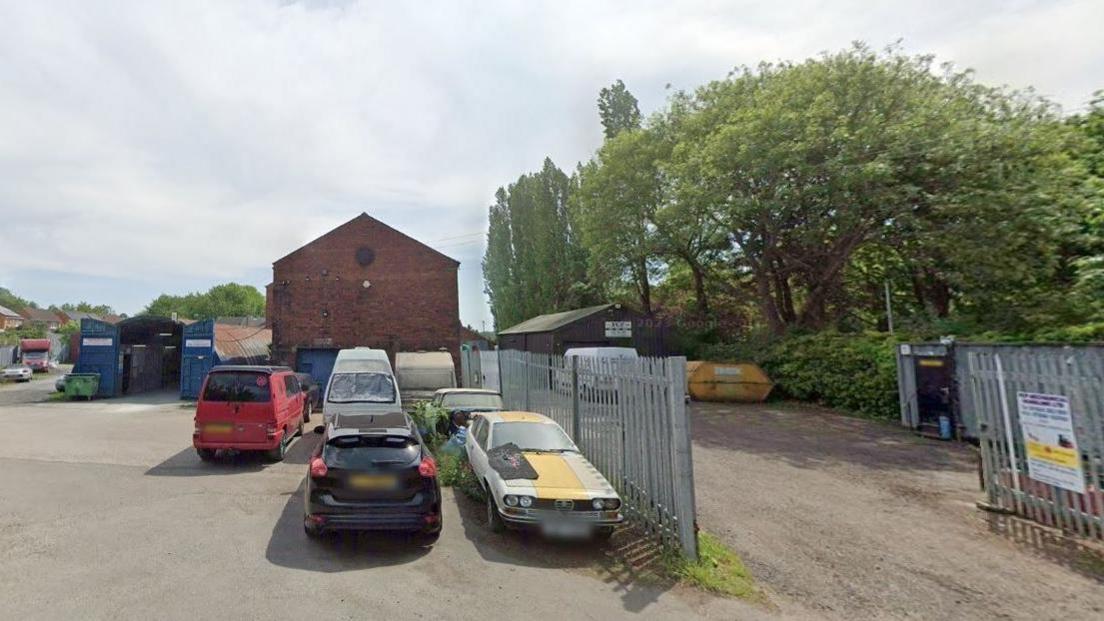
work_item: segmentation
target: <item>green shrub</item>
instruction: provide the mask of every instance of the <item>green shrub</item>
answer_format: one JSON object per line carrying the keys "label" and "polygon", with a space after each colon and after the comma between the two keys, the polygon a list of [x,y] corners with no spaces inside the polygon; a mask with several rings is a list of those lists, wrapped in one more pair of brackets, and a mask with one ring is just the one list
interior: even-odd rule
{"label": "green shrub", "polygon": [[707,359],[718,361],[748,361],[758,363],[776,384],[774,396],[819,403],[870,418],[892,419],[898,417],[895,346],[901,339],[882,333],[843,334],[835,332],[825,332],[817,334],[793,335],[770,341],[749,341],[744,343],[719,345],[709,349]]}
{"label": "green shrub", "polygon": [[432,450],[436,450],[446,439],[438,430],[440,422],[447,417],[447,412],[441,408],[433,405],[428,401],[418,401],[410,415],[421,432],[422,431],[423,439]]}
{"label": "green shrub", "polygon": [[484,501],[483,492],[464,453],[458,454],[442,454],[437,457],[438,469],[438,478],[441,485],[447,487],[454,487],[470,497],[478,501]]}
{"label": "green shrub", "polygon": [[1075,343],[1098,342],[1104,342],[1104,322],[1098,322],[1080,325],[1040,330],[1034,334],[1034,340],[1041,342]]}

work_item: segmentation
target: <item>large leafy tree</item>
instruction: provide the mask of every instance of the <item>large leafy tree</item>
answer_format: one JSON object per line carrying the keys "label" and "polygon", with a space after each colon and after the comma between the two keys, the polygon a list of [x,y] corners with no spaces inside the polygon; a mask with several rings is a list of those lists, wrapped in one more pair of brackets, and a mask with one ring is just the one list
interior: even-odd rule
{"label": "large leafy tree", "polygon": [[731,241],[736,270],[748,273],[765,323],[776,333],[793,326],[816,329],[831,325],[850,309],[851,295],[844,283],[858,251],[879,243],[895,249],[894,257],[922,286],[917,293],[940,314],[948,312],[957,295],[987,283],[1009,294],[1046,276],[1055,241],[1066,222],[1065,210],[1047,192],[1066,183],[1062,141],[1053,112],[1044,102],[975,85],[966,73],[934,72],[930,58],[876,53],[860,46],[799,64],[762,65],[698,90],[681,173],[708,195]]}
{"label": "large leafy tree", "polygon": [[568,309],[592,301],[593,297],[586,285],[586,257],[577,240],[567,207],[572,185],[567,175],[546,158],[540,171],[522,176],[514,183],[496,192],[496,200],[489,210],[488,244],[483,261],[485,289],[490,301],[495,324],[498,329],[506,328],[536,315]]}
{"label": "large leafy tree", "polygon": [[664,190],[657,166],[667,147],[656,133],[637,129],[626,130],[607,140],[595,158],[578,169],[579,189],[573,200],[573,211],[578,222],[582,241],[588,252],[590,278],[605,290],[630,289],[645,314],[652,312],[651,295],[652,281],[659,271],[659,244],[655,224],[655,216],[663,198]]}
{"label": "large leafy tree", "polygon": [[638,129],[641,125],[641,115],[638,105],[638,100],[628,90],[622,80],[619,79],[610,86],[601,89],[598,99],[599,114],[603,126],[605,137],[609,139],[626,130]]}

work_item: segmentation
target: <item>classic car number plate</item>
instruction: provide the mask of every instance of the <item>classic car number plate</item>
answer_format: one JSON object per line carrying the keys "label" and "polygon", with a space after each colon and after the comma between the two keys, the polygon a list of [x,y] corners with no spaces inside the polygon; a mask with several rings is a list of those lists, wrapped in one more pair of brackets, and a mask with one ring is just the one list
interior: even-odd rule
{"label": "classic car number plate", "polygon": [[546,535],[551,537],[568,538],[584,538],[590,535],[591,528],[589,524],[583,522],[579,522],[558,520],[552,520],[542,524],[542,532]]}

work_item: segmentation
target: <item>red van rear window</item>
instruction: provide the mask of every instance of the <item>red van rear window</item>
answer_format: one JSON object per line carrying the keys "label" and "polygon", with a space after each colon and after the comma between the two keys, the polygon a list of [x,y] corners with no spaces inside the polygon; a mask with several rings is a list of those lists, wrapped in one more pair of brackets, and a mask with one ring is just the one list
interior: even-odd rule
{"label": "red van rear window", "polygon": [[221,372],[210,374],[208,378],[206,388],[202,397],[204,401],[229,402],[270,402],[269,376],[265,373],[253,372]]}

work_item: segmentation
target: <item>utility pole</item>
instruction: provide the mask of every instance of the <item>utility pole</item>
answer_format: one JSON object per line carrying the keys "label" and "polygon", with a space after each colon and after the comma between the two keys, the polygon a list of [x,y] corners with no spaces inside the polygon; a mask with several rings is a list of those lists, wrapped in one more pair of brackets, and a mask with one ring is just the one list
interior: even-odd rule
{"label": "utility pole", "polygon": [[890,334],[894,334],[894,323],[893,316],[890,293],[890,284],[887,279],[884,283],[885,301],[887,317],[888,329]]}

